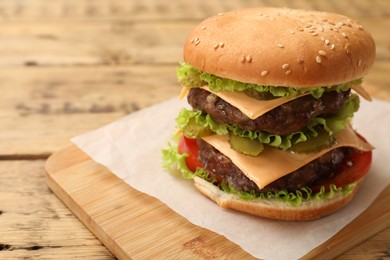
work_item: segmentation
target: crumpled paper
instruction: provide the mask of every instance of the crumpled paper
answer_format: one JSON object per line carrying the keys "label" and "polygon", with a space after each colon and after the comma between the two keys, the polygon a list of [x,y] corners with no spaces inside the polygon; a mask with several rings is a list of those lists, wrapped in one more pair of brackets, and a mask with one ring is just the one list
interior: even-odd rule
{"label": "crumpled paper", "polygon": [[375,146],[373,158],[373,164],[365,183],[356,197],[348,206],[332,215],[319,220],[299,223],[263,219],[231,210],[222,209],[197,191],[194,187],[192,181],[182,179],[174,176],[162,169],[161,151],[170,139],[175,129],[175,119],[179,111],[186,103],[175,98],[131,114],[101,128],[76,137],[71,140],[94,160],[110,169],[116,175],[134,188],[158,199],[194,224],[208,229],[224,236],[257,258],[266,259],[296,259],[301,257],[330,238],[367,208],[381,191],[390,183],[390,177],[388,163],[390,159],[390,139],[388,135],[390,127],[390,103],[377,100],[370,102],[362,100],[360,110],[354,115],[353,126]]}

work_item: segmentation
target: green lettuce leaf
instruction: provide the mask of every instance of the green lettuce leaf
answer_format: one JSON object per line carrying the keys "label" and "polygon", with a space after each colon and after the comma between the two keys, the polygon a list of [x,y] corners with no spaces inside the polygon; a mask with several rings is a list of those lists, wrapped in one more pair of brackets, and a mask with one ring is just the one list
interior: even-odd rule
{"label": "green lettuce leaf", "polygon": [[349,89],[350,85],[359,84],[363,81],[360,79],[334,86],[325,86],[320,88],[316,87],[310,88],[295,88],[279,86],[268,86],[249,83],[245,83],[229,79],[219,77],[199,70],[190,65],[183,62],[177,69],[177,77],[181,85],[185,87],[192,88],[200,87],[207,84],[212,91],[216,92],[224,90],[227,91],[244,91],[250,89],[254,89],[260,92],[269,92],[275,97],[292,97],[301,94],[310,93],[313,97],[320,98],[324,92],[331,91],[345,91]]}
{"label": "green lettuce leaf", "polygon": [[[342,187],[337,187],[334,185],[330,185],[330,190],[326,192],[324,187],[321,187],[320,191],[315,193],[314,194],[310,188],[302,188],[293,192],[285,190],[281,190],[276,192],[247,192],[239,191],[228,185],[222,184],[217,186],[226,193],[237,195],[240,199],[245,200],[261,199],[264,200],[277,200],[295,207],[301,205],[304,201],[329,200],[338,195],[346,195],[353,191],[356,183],[352,183]],[[184,179],[192,179],[196,176],[215,184],[215,180],[209,177],[206,171],[202,168],[198,168],[195,173],[189,170],[185,163],[185,158],[188,154],[178,154],[178,140],[182,136],[176,135],[168,145],[167,148],[162,150],[163,162],[163,166],[166,170],[171,171],[175,169],[179,171]]]}
{"label": "green lettuce leaf", "polygon": [[170,143],[168,143],[166,148],[162,150],[162,154],[163,168],[169,171],[175,168],[181,175],[185,179],[192,179],[197,176],[210,182],[213,183],[216,181],[208,176],[208,174],[202,169],[197,168],[196,172],[192,172],[186,165],[185,158],[189,155],[186,153],[180,154],[178,151],[178,142],[182,135],[174,135]]}
{"label": "green lettuce leaf", "polygon": [[282,202],[287,203],[292,206],[296,207],[307,201],[329,200],[335,197],[340,195],[345,196],[352,192],[355,187],[357,183],[354,182],[342,187],[337,187],[333,184],[329,186],[329,191],[325,190],[324,186],[322,186],[319,192],[313,193],[311,189],[307,187],[297,190],[293,192],[283,189],[279,191],[275,192],[249,192],[239,191],[227,185],[218,185],[224,192],[237,195],[240,199],[245,200],[261,199],[272,200],[274,199]]}
{"label": "green lettuce leaf", "polygon": [[300,131],[284,136],[283,136],[262,131],[251,131],[242,129],[236,125],[222,124],[215,122],[209,114],[204,114],[199,110],[190,110],[183,108],[176,119],[177,127],[183,130],[183,132],[187,137],[192,138],[200,137],[211,131],[219,135],[225,135],[229,133],[243,137],[249,138],[252,140],[258,139],[261,143],[285,150],[289,149],[293,145],[305,141],[311,137],[316,137],[318,134],[318,128],[324,129],[331,135],[344,129],[347,122],[351,119],[353,115],[359,108],[359,98],[356,94],[352,94],[341,109],[334,115],[332,117],[324,118],[319,117],[314,119],[310,124]]}
{"label": "green lettuce leaf", "polygon": [[185,157],[189,156],[186,153],[182,154],[178,153],[178,141],[180,136],[178,135],[173,137],[172,142],[168,143],[168,144],[167,148],[162,150],[163,166],[164,169],[170,170],[174,164],[181,174],[183,178],[188,179],[192,179],[194,174],[193,173],[193,172],[189,170],[185,162]]}

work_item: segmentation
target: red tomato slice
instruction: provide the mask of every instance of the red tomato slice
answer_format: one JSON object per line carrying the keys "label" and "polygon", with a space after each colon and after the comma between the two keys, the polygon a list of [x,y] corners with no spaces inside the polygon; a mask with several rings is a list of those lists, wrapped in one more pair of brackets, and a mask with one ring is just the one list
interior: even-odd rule
{"label": "red tomato slice", "polygon": [[180,154],[181,154],[185,153],[189,155],[185,158],[185,161],[188,168],[193,172],[195,172],[197,168],[202,168],[203,164],[199,161],[198,157],[199,149],[196,142],[196,139],[191,139],[184,136],[182,136],[179,141],[178,150]]}
{"label": "red tomato slice", "polygon": [[342,187],[357,180],[361,178],[367,174],[371,166],[372,160],[372,151],[363,152],[362,153],[356,152],[351,155],[347,160],[345,160],[344,170],[333,178],[324,182],[313,187],[312,188],[313,191],[319,191],[320,187],[324,186],[326,190],[329,190],[329,185],[333,184],[337,187]]}

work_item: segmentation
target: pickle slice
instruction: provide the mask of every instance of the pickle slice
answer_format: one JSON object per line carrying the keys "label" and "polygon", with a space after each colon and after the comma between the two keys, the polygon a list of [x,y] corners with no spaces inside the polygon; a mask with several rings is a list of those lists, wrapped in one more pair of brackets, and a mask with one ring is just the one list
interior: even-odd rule
{"label": "pickle slice", "polygon": [[256,156],[260,154],[263,150],[263,144],[258,140],[251,140],[251,139],[238,136],[234,135],[230,135],[229,138],[229,143],[232,149],[240,153],[251,156]]}
{"label": "pickle slice", "polygon": [[255,99],[260,100],[269,100],[277,98],[278,97],[273,96],[270,92],[260,92],[254,89],[247,89],[243,91],[246,95]]}
{"label": "pickle slice", "polygon": [[296,144],[295,144],[289,149],[292,151],[298,153],[310,153],[319,151],[332,146],[336,143],[336,141],[334,137],[329,135],[330,134],[325,131],[318,131],[318,135],[315,137],[311,137],[306,141]]}
{"label": "pickle slice", "polygon": [[213,134],[212,130],[211,130],[208,128],[203,127],[199,125],[195,122],[195,118],[191,118],[186,126],[183,130],[184,135],[190,138],[196,138],[206,136]]}

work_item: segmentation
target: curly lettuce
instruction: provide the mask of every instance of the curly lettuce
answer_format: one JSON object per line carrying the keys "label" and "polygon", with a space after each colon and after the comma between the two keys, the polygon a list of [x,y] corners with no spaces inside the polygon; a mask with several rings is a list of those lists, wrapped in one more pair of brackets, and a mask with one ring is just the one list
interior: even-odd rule
{"label": "curly lettuce", "polygon": [[209,114],[204,114],[199,110],[190,110],[183,108],[176,119],[177,127],[183,130],[183,133],[190,138],[195,138],[210,134],[212,132],[221,135],[232,134],[248,138],[252,140],[258,139],[261,143],[285,150],[289,149],[295,144],[306,141],[311,137],[317,137],[319,129],[323,129],[331,135],[344,129],[347,123],[353,116],[353,115],[359,108],[360,103],[359,98],[356,94],[352,94],[339,111],[335,115],[326,118],[318,117],[311,122],[303,129],[301,131],[292,133],[284,136],[270,133],[263,131],[251,131],[242,129],[236,125],[226,124],[222,124],[215,122]]}
{"label": "curly lettuce", "polygon": [[188,179],[192,179],[196,176],[201,178],[217,186],[226,193],[233,194],[244,200],[252,200],[256,199],[267,200],[276,200],[290,205],[296,207],[307,201],[329,200],[340,195],[347,195],[352,192],[356,185],[356,182],[347,185],[343,187],[337,187],[332,184],[327,192],[323,186],[318,192],[313,192],[309,187],[302,188],[293,192],[283,189],[276,192],[257,192],[253,191],[249,192],[239,191],[226,184],[216,184],[215,180],[209,177],[205,169],[199,168],[194,172],[190,171],[186,165],[185,159],[188,155],[187,153],[181,154],[178,151],[178,139],[181,137],[178,135],[173,138],[173,140],[169,143],[167,148],[162,150],[163,162],[163,166],[166,170],[170,171],[174,169],[178,170],[183,178]]}
{"label": "curly lettuce", "polygon": [[176,74],[181,85],[188,88],[193,88],[200,87],[207,84],[210,89],[215,92],[222,91],[244,91],[253,89],[262,93],[269,93],[276,97],[292,97],[303,94],[309,93],[316,98],[320,98],[324,92],[331,91],[345,91],[349,89],[351,85],[359,84],[363,81],[360,79],[345,83],[333,86],[329,86],[308,88],[297,88],[278,86],[272,86],[260,85],[249,83],[245,83],[229,79],[223,78],[201,71],[190,65],[183,62],[177,69]]}

